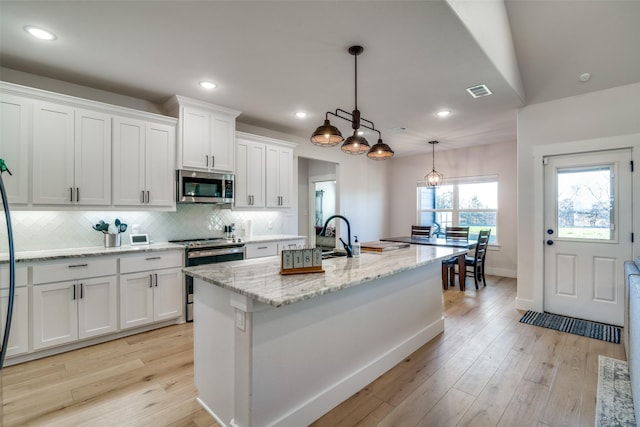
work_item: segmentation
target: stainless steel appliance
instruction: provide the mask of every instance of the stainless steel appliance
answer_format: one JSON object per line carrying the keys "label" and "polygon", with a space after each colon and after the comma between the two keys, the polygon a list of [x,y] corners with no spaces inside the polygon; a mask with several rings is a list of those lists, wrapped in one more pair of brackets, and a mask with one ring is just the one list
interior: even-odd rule
{"label": "stainless steel appliance", "polygon": [[176,170],[176,195],[178,203],[199,203],[222,204],[229,204],[233,203],[234,195],[234,175],[230,174],[224,174],[201,172],[185,170]]}
{"label": "stainless steel appliance", "polygon": [[[177,240],[172,240],[169,242],[185,245],[185,266],[188,267],[244,259],[244,242],[228,240],[220,237],[220,238],[189,239]],[[185,317],[187,322],[193,321],[193,278],[185,275]]]}

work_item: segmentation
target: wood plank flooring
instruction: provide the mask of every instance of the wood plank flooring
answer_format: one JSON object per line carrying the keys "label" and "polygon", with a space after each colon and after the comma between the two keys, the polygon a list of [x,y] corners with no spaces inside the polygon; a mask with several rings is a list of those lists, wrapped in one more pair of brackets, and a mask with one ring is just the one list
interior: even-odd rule
{"label": "wood plank flooring", "polygon": [[[590,426],[594,424],[599,354],[624,360],[623,346],[518,323],[522,313],[513,308],[516,294],[515,279],[488,277],[488,287],[476,291],[472,285],[463,293],[454,288],[444,291],[445,317],[445,332],[419,349],[396,366],[313,423],[314,427],[333,426],[551,426]],[[193,383],[192,324],[182,324],[2,369],[4,426],[218,426],[215,422],[195,401],[197,392]]]}

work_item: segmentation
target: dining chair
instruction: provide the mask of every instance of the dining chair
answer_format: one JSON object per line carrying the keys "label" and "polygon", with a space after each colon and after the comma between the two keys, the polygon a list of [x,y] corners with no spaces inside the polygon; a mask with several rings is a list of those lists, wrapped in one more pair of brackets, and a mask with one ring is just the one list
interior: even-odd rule
{"label": "dining chair", "polygon": [[469,227],[463,227],[445,227],[445,239],[450,240],[468,240],[469,232]]}
{"label": "dining chair", "polygon": [[411,237],[415,237],[428,238],[431,236],[431,226],[422,226],[412,225],[411,228]]}
{"label": "dining chair", "polygon": [[[448,287],[454,285],[453,277],[455,272],[450,270],[455,269],[455,265],[457,265],[458,259],[456,256],[442,261],[442,281],[443,289],[448,289]],[[445,239],[448,240],[459,241],[468,240],[469,231],[469,227],[458,226],[456,227],[450,226],[445,228]],[[450,275],[452,279],[449,279]]]}
{"label": "dining chair", "polygon": [[[486,230],[481,230],[478,235],[477,245],[473,256],[465,256],[465,267],[464,277],[460,277],[462,283],[468,276],[473,276],[476,289],[479,289],[478,283],[480,279],[483,283],[483,286],[486,286],[485,270],[486,256],[491,229]],[[455,278],[455,274],[461,274],[460,272],[456,273],[454,268],[457,264],[457,259],[454,258],[443,261],[443,271],[442,275],[444,280],[447,276],[447,288],[450,283],[454,283]],[[445,267],[447,271],[446,276],[444,271]]]}

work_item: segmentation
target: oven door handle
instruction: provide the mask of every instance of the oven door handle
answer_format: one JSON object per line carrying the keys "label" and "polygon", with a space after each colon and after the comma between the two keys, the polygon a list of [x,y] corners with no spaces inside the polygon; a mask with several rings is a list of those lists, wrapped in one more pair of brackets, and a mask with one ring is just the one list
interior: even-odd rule
{"label": "oven door handle", "polygon": [[235,254],[244,252],[244,247],[238,247],[230,249],[228,248],[223,249],[205,250],[188,251],[187,257],[190,259],[206,257],[222,255]]}

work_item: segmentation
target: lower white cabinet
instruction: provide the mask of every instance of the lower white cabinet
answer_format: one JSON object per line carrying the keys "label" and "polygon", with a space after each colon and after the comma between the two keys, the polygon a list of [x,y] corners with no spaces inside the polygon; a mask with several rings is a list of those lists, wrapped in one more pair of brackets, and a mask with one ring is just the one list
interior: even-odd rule
{"label": "lower white cabinet", "polygon": [[117,331],[117,283],[116,276],[108,276],[80,280],[38,285],[33,286],[33,316],[32,329],[33,349],[37,350],[82,339]]}
{"label": "lower white cabinet", "polygon": [[248,259],[278,255],[284,249],[294,249],[304,247],[305,243],[305,239],[287,239],[289,240],[284,240],[265,242],[257,242],[247,243],[245,246],[245,259]]}
{"label": "lower white cabinet", "polygon": [[[9,357],[29,352],[29,306],[28,301],[29,289],[26,287],[16,287],[15,292],[13,308],[13,314],[11,324],[11,330],[7,347],[7,357]],[[0,318],[0,329],[4,334],[9,292],[7,288],[0,291],[0,313],[4,313]]]}
{"label": "lower white cabinet", "polygon": [[183,282],[180,268],[158,270],[125,274],[120,275],[120,329],[126,329],[164,320],[180,317],[183,311]]}

